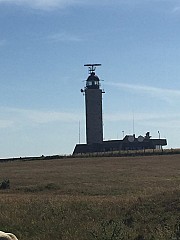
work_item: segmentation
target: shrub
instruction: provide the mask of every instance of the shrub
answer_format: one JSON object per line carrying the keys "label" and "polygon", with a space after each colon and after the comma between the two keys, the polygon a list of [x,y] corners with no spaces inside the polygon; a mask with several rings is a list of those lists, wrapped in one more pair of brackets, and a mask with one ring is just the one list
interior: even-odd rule
{"label": "shrub", "polygon": [[10,183],[9,179],[7,179],[3,180],[0,184],[0,189],[3,190],[11,188],[10,187]]}

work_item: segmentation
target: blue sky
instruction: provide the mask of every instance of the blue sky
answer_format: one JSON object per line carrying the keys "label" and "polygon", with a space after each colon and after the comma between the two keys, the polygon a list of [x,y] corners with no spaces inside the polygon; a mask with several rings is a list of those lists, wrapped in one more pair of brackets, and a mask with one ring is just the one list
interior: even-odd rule
{"label": "blue sky", "polygon": [[158,130],[162,138],[166,137],[168,141],[168,148],[176,148],[180,147],[179,135],[180,131],[180,16],[180,0],[90,0],[0,0],[0,150],[0,158],[7,157],[51,155],[60,154],[70,154],[79,140],[79,121],[80,125],[81,144],[85,142],[85,119],[84,98],[80,92],[88,75],[88,70],[83,65],[87,63],[102,63],[101,67],[96,70],[96,74],[102,79],[102,87],[106,92],[103,97],[104,140],[122,138],[123,130],[127,134],[133,134],[133,117],[134,119],[134,130],[137,136],[142,135],[149,131],[154,138],[158,138]]}

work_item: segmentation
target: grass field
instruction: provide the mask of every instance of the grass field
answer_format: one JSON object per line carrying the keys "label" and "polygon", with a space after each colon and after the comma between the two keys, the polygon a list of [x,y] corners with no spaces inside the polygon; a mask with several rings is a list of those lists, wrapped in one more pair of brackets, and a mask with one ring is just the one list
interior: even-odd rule
{"label": "grass field", "polygon": [[0,163],[0,181],[6,179],[10,179],[10,189],[6,190],[0,190],[0,230],[13,232],[18,236],[20,240],[78,240],[103,239],[107,240],[111,239],[154,240],[152,239],[161,240],[180,239],[180,155],[167,155],[136,157],[111,157],[83,158],[51,160],[15,161]]}

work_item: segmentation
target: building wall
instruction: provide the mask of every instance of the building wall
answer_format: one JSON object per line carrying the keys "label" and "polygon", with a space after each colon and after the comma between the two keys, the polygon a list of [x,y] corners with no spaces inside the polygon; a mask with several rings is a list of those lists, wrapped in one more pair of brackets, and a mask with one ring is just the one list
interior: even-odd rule
{"label": "building wall", "polygon": [[86,136],[87,144],[98,143],[102,143],[103,141],[103,132],[102,113],[102,90],[100,89],[86,89],[85,92],[86,113]]}

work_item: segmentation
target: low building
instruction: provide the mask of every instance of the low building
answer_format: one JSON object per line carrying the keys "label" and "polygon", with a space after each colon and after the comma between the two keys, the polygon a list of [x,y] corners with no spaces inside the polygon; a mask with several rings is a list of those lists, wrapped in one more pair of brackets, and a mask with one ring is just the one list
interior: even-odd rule
{"label": "low building", "polygon": [[77,144],[75,147],[73,154],[80,154],[98,152],[120,151],[123,150],[136,150],[155,149],[162,149],[162,147],[167,145],[167,140],[165,139],[152,139],[148,131],[145,136],[140,136],[136,137],[134,133],[134,135],[127,135],[121,140],[115,140],[103,141],[102,143],[82,144]]}

